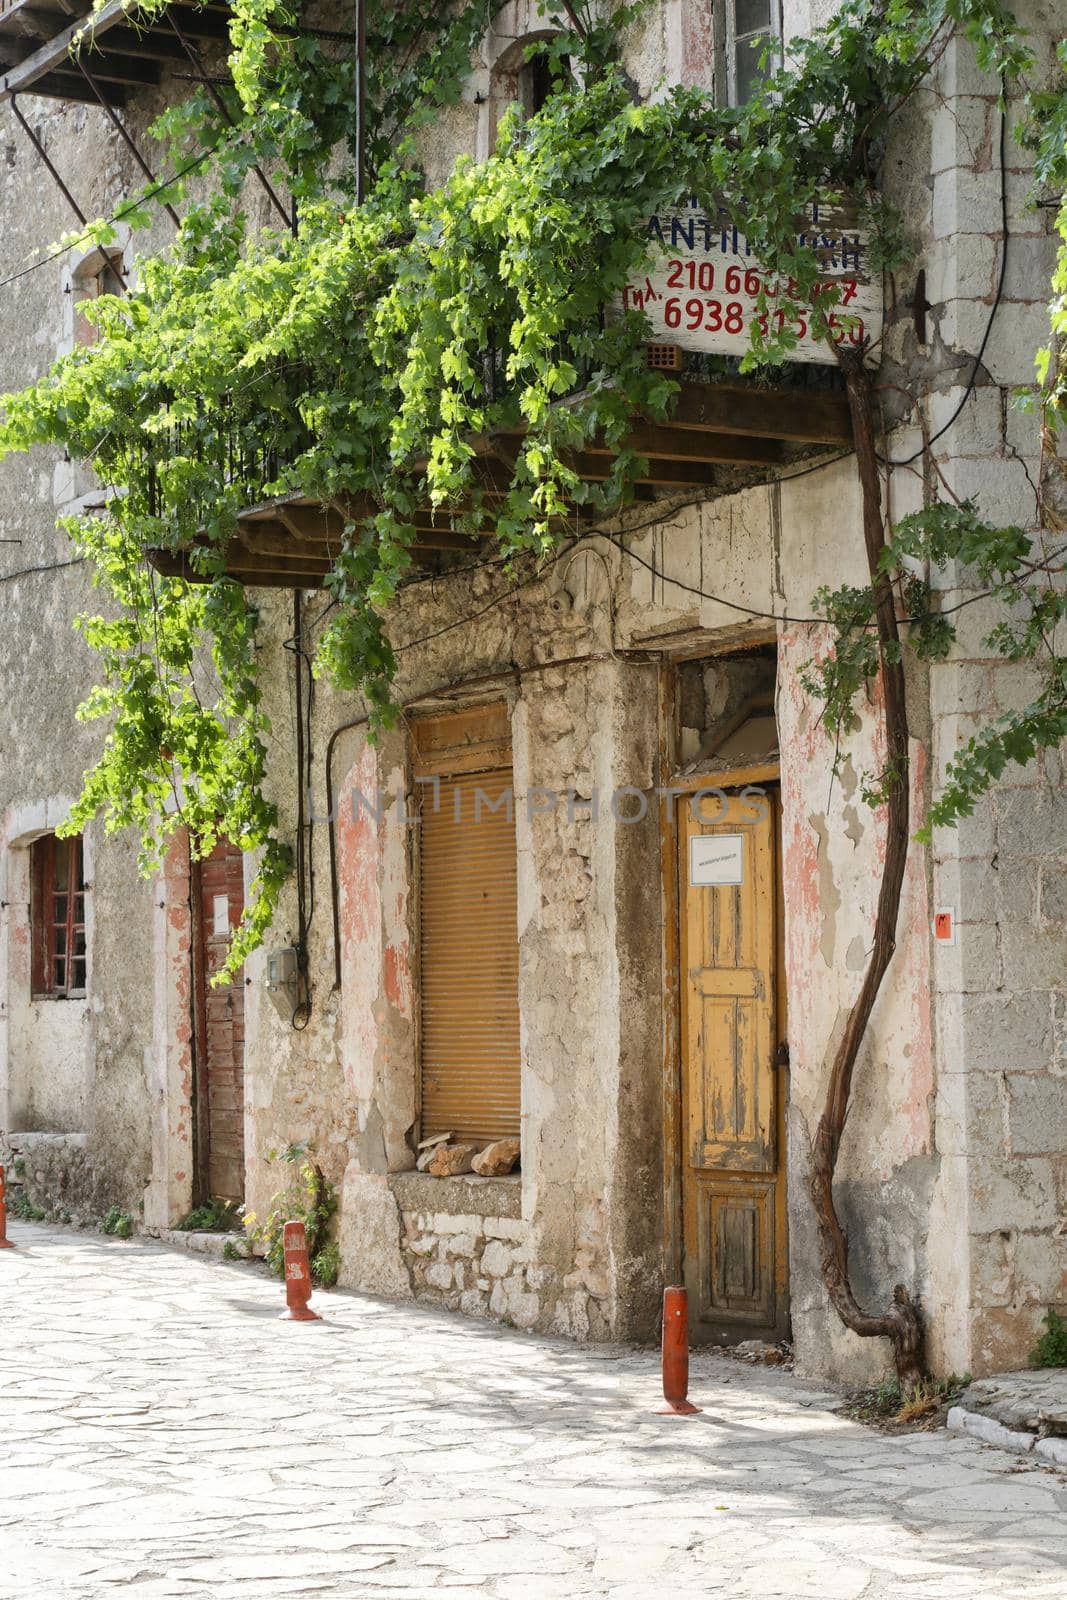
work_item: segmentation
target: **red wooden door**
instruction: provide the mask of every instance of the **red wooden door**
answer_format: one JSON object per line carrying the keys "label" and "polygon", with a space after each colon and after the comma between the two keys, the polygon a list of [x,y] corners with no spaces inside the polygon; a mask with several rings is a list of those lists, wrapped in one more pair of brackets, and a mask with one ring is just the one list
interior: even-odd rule
{"label": "red wooden door", "polygon": [[239,921],[243,907],[243,856],[240,849],[223,840],[210,855],[194,865],[194,977],[197,1018],[197,1144],[200,1200],[215,1197],[239,1203],[244,1200],[244,975],[240,970],[230,982],[212,986],[211,979],[225,963],[230,934]]}

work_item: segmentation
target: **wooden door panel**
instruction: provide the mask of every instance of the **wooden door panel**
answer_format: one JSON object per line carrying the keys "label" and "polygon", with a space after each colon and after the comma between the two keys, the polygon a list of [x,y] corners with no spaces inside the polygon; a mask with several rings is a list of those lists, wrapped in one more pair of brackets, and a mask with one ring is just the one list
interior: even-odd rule
{"label": "wooden door panel", "polygon": [[697,887],[685,882],[685,963],[687,983],[689,1094],[689,1150],[692,1166],[705,1169],[772,1172],[775,1165],[775,993],[775,887],[773,825],[770,817],[753,821],[750,807],[733,797],[720,820],[698,823],[686,803],[687,839],[683,862],[689,861],[688,840],[695,836],[742,835],[743,882],[739,886]]}
{"label": "wooden door panel", "polygon": [[[724,808],[715,800],[712,819],[696,816],[688,798],[679,809],[680,922],[684,1155],[683,1176],[684,1246],[694,1337],[729,1342],[753,1333],[781,1337],[787,1326],[783,1172],[780,1165],[777,1049],[780,1018],[776,810],[769,795],[762,816],[739,797],[730,797]],[[740,883],[691,882],[691,841],[711,836],[730,837],[721,859],[741,860]],[[704,847],[698,854],[705,863],[721,857]]]}
{"label": "wooden door panel", "polygon": [[775,1319],[773,1259],[774,1255],[774,1180],[752,1185],[698,1180],[698,1254],[705,1267],[698,1275],[698,1318],[748,1327],[772,1324]]}
{"label": "wooden door panel", "polygon": [[195,980],[201,1024],[198,1030],[198,1047],[201,1057],[197,1075],[201,1198],[215,1197],[239,1203],[244,1199],[244,978],[240,970],[230,983],[213,986],[210,981],[225,963],[231,930],[237,926],[243,909],[243,857],[240,849],[223,840],[197,867],[198,920]]}
{"label": "wooden door panel", "polygon": [[762,1172],[774,1169],[773,1084],[765,1072],[766,1028],[759,1004],[751,999],[698,996],[692,1010],[700,1022],[693,1045],[694,1085],[690,1100],[690,1161],[694,1168]]}

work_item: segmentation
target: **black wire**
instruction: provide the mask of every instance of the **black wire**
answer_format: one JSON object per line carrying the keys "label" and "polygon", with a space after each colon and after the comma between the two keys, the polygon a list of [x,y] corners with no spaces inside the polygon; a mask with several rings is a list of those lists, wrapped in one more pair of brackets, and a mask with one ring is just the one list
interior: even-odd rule
{"label": "black wire", "polygon": [[[672,585],[706,600],[719,604],[726,608],[758,619],[800,624],[812,624],[823,625],[828,620],[824,617],[794,616],[783,613],[768,612],[733,602],[669,575],[625,545],[619,545],[621,552],[660,579],[664,585]],[[605,533],[603,536],[614,543],[616,536]],[[625,531],[616,537],[623,538],[627,535]]]}
{"label": "black wire", "polygon": [[[129,202],[104,221],[110,226],[136,211],[147,201],[152,199],[187,175],[217,152],[217,146],[202,151],[174,173],[170,178],[160,181],[136,199]],[[61,258],[71,250],[92,239],[94,230],[89,228],[65,245],[51,252],[37,261],[15,272],[0,280],[0,289]],[[231,148],[237,148],[248,141],[239,141]]]}
{"label": "black wire", "polygon": [[985,330],[960,402],[948,420],[910,456],[900,461],[878,456],[879,463],[890,468],[909,466],[926,454],[930,446],[943,436],[955,423],[974,391],[976,380],[1002,299],[1006,275],[1009,240],[1009,223],[1006,166],[1006,113],[1004,101],[1005,85],[1002,78],[999,141],[1000,193],[1003,244],[997,287]]}
{"label": "black wire", "polygon": [[0,582],[13,581],[24,576],[61,570],[83,564],[88,560],[84,556],[69,560],[55,563],[27,567],[10,573],[0,574]]}

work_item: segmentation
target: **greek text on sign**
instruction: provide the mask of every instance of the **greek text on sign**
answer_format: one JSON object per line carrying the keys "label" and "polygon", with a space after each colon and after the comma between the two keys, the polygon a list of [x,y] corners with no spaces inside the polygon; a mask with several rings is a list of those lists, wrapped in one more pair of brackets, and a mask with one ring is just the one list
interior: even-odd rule
{"label": "greek text on sign", "polygon": [[[649,218],[647,226],[651,266],[627,284],[622,298],[626,309],[643,309],[652,326],[651,339],[699,352],[743,355],[749,347],[751,323],[756,320],[767,337],[789,324],[799,340],[788,360],[833,365],[835,357],[824,339],[813,332],[811,315],[805,311],[789,316],[773,307],[782,290],[789,295],[789,281],[775,281],[752,256],[745,235],[733,225],[725,209],[712,216],[694,201],[680,207],[664,209]],[[879,340],[882,322],[882,287],[880,275],[872,280],[867,261],[868,235],[856,226],[846,207],[815,204],[809,208],[797,237],[815,250],[822,271],[816,292],[832,284],[840,288],[839,302],[828,318],[836,342],[857,346]],[[763,286],[772,308],[760,314],[756,300]]]}
{"label": "greek text on sign", "polygon": [[744,879],[743,836],[739,834],[695,835],[690,841],[690,883],[694,886],[740,886]]}

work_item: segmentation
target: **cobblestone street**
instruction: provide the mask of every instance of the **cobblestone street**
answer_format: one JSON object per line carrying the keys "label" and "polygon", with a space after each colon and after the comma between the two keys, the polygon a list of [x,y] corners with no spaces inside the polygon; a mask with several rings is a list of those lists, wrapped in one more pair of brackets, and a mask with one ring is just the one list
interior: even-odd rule
{"label": "cobblestone street", "polygon": [[706,1410],[689,1422],[655,1415],[659,1372],[655,1355],[577,1346],[344,1293],[316,1294],[322,1324],[281,1323],[282,1287],[257,1271],[162,1247],[15,1223],[16,1250],[1,1256],[3,1465],[0,1469],[0,1595],[18,1597],[136,1597],[427,1596],[440,1591],[499,1600],[732,1596],[732,1600],[1033,1599],[1067,1596],[1067,1477],[943,1432],[886,1438],[834,1415],[833,1397],[784,1375],[712,1357],[694,1358],[691,1395]]}

